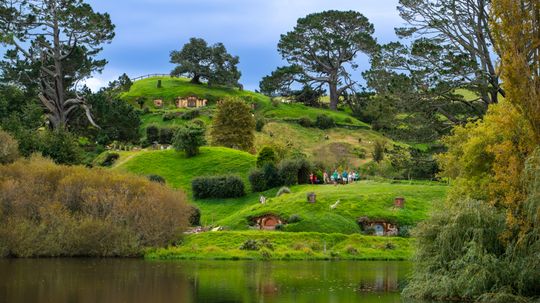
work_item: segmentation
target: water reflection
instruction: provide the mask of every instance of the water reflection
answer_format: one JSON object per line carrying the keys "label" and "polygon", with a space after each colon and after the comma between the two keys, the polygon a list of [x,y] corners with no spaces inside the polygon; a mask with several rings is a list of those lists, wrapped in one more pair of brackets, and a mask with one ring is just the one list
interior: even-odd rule
{"label": "water reflection", "polygon": [[258,302],[270,303],[277,302],[377,302],[386,303],[403,302],[399,295],[400,288],[411,268],[410,263],[404,262],[286,262],[172,261],[168,262],[154,261],[108,259],[104,260],[88,259],[47,259],[43,260],[0,260],[0,302],[20,303],[25,302],[67,302],[71,303],[102,302]]}

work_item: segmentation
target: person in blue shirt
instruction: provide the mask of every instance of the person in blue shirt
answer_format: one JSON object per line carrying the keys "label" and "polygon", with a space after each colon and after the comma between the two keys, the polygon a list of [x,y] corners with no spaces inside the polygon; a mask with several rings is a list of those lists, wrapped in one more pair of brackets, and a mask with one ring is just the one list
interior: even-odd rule
{"label": "person in blue shirt", "polygon": [[343,184],[347,184],[348,182],[348,173],[345,169],[342,174],[342,176]]}

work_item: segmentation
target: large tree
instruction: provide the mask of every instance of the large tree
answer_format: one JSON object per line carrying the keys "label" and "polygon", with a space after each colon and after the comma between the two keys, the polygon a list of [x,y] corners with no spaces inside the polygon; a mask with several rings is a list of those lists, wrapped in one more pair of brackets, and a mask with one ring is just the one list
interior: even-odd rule
{"label": "large tree", "polygon": [[346,90],[355,85],[350,76],[349,69],[356,69],[357,65],[354,61],[359,53],[372,53],[376,48],[376,41],[372,36],[374,28],[367,18],[357,11],[338,11],[332,10],[323,12],[311,14],[299,19],[296,26],[292,31],[282,35],[278,46],[278,50],[282,57],[292,65],[300,67],[300,73],[304,80],[316,84],[327,84],[330,92],[330,109],[337,109],[339,98]]}
{"label": "large tree", "polygon": [[200,38],[191,38],[189,43],[185,44],[180,51],[172,51],[170,55],[170,63],[178,64],[171,73],[172,76],[188,75],[191,79],[191,83],[200,84],[202,80],[208,81],[209,86],[213,84],[231,86],[239,86],[238,82],[240,78],[241,74],[237,68],[239,62],[239,58],[228,53],[224,45],[219,43],[209,46],[205,40]]}
{"label": "large tree", "polygon": [[508,100],[517,107],[520,112],[526,117],[535,132],[536,142],[540,145],[540,2],[531,0],[493,0],[493,24],[496,47],[502,54],[501,58],[502,66],[502,76],[508,95]]}
{"label": "large tree", "polygon": [[[412,64],[419,68],[430,69],[435,74],[442,74],[444,80],[455,88],[466,88],[476,93],[479,101],[483,103],[485,108],[490,104],[498,102],[499,96],[506,96],[500,82],[499,72],[496,68],[497,57],[497,50],[493,48],[493,35],[489,24],[491,18],[489,12],[491,0],[400,0],[398,9],[402,18],[407,22],[408,26],[396,30],[399,36],[409,39],[419,39],[414,50],[415,59],[407,62]],[[432,49],[437,52],[438,57],[433,56]]]}
{"label": "large tree", "polygon": [[86,4],[83,0],[11,0],[0,2],[0,37],[3,44],[11,47],[6,53],[4,76],[7,80],[16,81],[26,85],[32,85],[37,88],[41,102],[46,109],[48,118],[53,128],[62,128],[66,126],[74,112],[78,108],[83,108],[89,121],[96,126],[92,118],[91,112],[84,99],[76,93],[76,86],[78,82],[88,77],[95,71],[101,71],[105,64],[106,60],[94,60],[95,56],[102,50],[102,44],[110,42],[114,36],[114,26],[111,22],[109,15],[95,12],[90,5]]}

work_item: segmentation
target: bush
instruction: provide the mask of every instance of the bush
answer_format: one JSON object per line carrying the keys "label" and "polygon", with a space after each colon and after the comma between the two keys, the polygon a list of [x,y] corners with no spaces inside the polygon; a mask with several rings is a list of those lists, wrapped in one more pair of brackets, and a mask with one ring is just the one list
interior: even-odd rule
{"label": "bush", "polygon": [[46,130],[41,135],[41,145],[39,149],[43,156],[49,157],[54,160],[58,164],[67,164],[72,165],[81,163],[83,158],[83,150],[80,148],[74,135],[63,129],[58,129],[56,130]]}
{"label": "bush", "polygon": [[298,120],[298,124],[302,126],[307,128],[312,127],[314,126],[314,122],[309,118],[307,117],[303,117]]}
{"label": "bush", "polygon": [[178,151],[184,151],[187,157],[192,157],[199,154],[199,147],[206,144],[205,133],[205,128],[200,126],[193,123],[190,123],[180,127],[177,130],[173,140],[173,144],[174,148]]}
{"label": "bush", "polygon": [[100,166],[109,167],[113,165],[115,161],[119,159],[120,155],[118,153],[112,152],[106,152],[98,157],[94,162],[96,165]]}
{"label": "bush", "polygon": [[297,214],[294,214],[290,216],[287,222],[288,223],[296,223],[301,221],[301,217]]}
{"label": "bush", "polygon": [[164,114],[163,113],[162,119],[163,121],[167,121],[174,120],[176,118],[176,114],[171,112],[169,112]]}
{"label": "bush", "polygon": [[381,140],[377,140],[374,144],[374,149],[372,153],[373,160],[378,163],[380,163],[384,158],[385,148],[386,144],[385,142]]}
{"label": "bush", "polygon": [[298,161],[290,159],[287,159],[280,162],[278,170],[281,180],[284,185],[289,186],[296,185],[298,182],[298,175],[299,165]]}
{"label": "bush", "polygon": [[149,175],[147,177],[150,181],[155,182],[161,184],[166,184],[166,182],[165,178],[159,175],[153,174]]}
{"label": "bush", "polygon": [[0,209],[1,219],[0,232],[4,255],[19,257],[41,257],[74,256],[107,257],[140,255],[145,247],[166,246],[176,241],[188,224],[189,209],[185,195],[149,181],[144,178],[98,168],[91,169],[78,166],[63,166],[41,157],[34,157],[0,167]]}
{"label": "bush", "polygon": [[266,190],[267,189],[266,180],[263,172],[259,169],[255,170],[254,170],[250,173],[248,178],[253,192],[262,192]]}
{"label": "bush", "polygon": [[280,186],[282,184],[276,166],[272,163],[267,163],[263,166],[262,171],[263,171],[266,182],[267,189],[268,189]]}
{"label": "bush", "polygon": [[330,117],[324,114],[323,114],[316,116],[315,126],[321,129],[329,129],[335,127],[336,125],[335,121]]}
{"label": "bush", "polygon": [[164,127],[159,129],[159,141],[157,141],[161,144],[171,144],[173,143],[173,139],[176,132],[177,128],[169,127]]}
{"label": "bush", "polygon": [[275,152],[273,148],[266,146],[262,148],[257,157],[257,167],[262,167],[267,163],[275,163],[277,159],[276,153]]}
{"label": "bush", "polygon": [[312,164],[305,158],[299,158],[298,160],[297,158],[298,168],[298,184],[308,184],[309,182],[309,178],[311,171],[312,173],[313,168]]}
{"label": "bush", "polygon": [[255,120],[251,112],[251,108],[243,100],[235,98],[227,98],[217,106],[217,113],[213,120],[211,132],[212,144],[250,152],[254,146],[255,134]]}
{"label": "bush", "polygon": [[0,164],[8,164],[13,162],[19,157],[18,142],[8,133],[4,131],[0,130]]}
{"label": "bush", "polygon": [[192,120],[200,116],[200,110],[198,109],[195,109],[184,112],[181,116],[181,118],[185,120]]}
{"label": "bush", "polygon": [[259,250],[260,246],[258,240],[248,239],[239,247],[240,250],[244,250],[255,251]]}
{"label": "bush", "polygon": [[151,144],[153,144],[155,142],[159,142],[159,135],[160,131],[158,126],[154,125],[149,125],[146,129],[146,135],[147,141]]}
{"label": "bush", "polygon": [[277,191],[276,197],[278,197],[284,194],[290,194],[291,192],[291,190],[287,187],[281,187],[278,192]]}
{"label": "bush", "polygon": [[267,120],[262,117],[257,117],[256,120],[256,126],[255,128],[257,132],[261,132],[266,124],[267,122],[265,121]]}
{"label": "bush", "polygon": [[201,213],[200,209],[194,206],[192,206],[189,218],[189,222],[191,226],[200,226],[200,223]]}
{"label": "bush", "polygon": [[200,177],[193,179],[192,184],[192,188],[193,194],[195,199],[218,198],[234,198],[241,197],[245,195],[245,191],[244,184],[240,178],[236,176],[218,176],[216,177]]}

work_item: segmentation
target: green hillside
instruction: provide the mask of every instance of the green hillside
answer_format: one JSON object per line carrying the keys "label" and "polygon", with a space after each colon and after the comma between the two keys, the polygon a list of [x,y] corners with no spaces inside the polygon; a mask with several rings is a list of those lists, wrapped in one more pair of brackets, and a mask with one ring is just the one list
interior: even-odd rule
{"label": "green hillside", "polygon": [[[291,188],[293,193],[270,199],[265,205],[258,203],[258,196],[254,195],[241,210],[236,211],[224,218],[215,222],[215,224],[229,227],[235,230],[248,229],[250,218],[268,214],[277,215],[286,221],[293,215],[299,215],[301,219],[298,223],[287,224],[283,230],[293,232],[302,232],[343,233],[349,234],[360,232],[357,219],[365,216],[375,219],[384,219],[396,223],[400,226],[413,226],[426,217],[433,204],[439,202],[444,198],[447,187],[442,185],[426,184],[394,184],[369,181],[365,181],[344,186],[324,185],[311,185],[295,186]],[[405,197],[407,206],[403,209],[394,208],[394,198],[399,196]],[[307,203],[306,199],[308,192],[314,192],[317,196],[317,202],[313,204]],[[206,206],[213,202],[195,201],[201,208],[210,211]],[[340,202],[334,210],[330,208],[338,199]]]}
{"label": "green hillside", "polygon": [[255,164],[256,158],[251,154],[222,147],[203,147],[199,156],[191,158],[187,158],[183,153],[172,150],[158,151],[120,152],[121,157],[113,168],[130,172],[141,175],[157,174],[165,178],[168,185],[174,188],[180,188],[191,193],[191,181],[194,177],[201,176],[211,176],[229,174],[234,174],[240,176],[247,184],[247,176],[249,171]]}
{"label": "green hillside", "polygon": [[[165,101],[165,108],[174,109],[174,101],[179,97],[197,96],[197,97],[209,100],[211,105],[220,98],[232,96],[236,97],[249,98],[255,101],[268,101],[268,98],[263,95],[248,91],[241,91],[236,88],[231,88],[219,86],[214,86],[210,87],[206,84],[193,84],[189,82],[189,79],[183,78],[159,77],[151,77],[134,82],[129,92],[124,93],[121,97],[125,100],[134,103],[136,99],[141,97],[145,99],[147,107],[153,108],[152,100],[159,99]],[[162,86],[158,89],[158,80],[161,80]]]}

